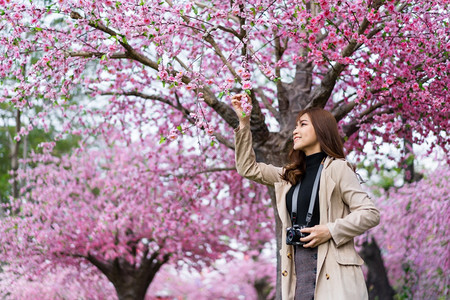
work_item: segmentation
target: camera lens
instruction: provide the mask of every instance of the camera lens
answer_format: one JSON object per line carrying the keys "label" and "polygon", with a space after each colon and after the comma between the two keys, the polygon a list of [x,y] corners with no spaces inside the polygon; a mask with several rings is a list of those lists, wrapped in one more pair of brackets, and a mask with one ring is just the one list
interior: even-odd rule
{"label": "camera lens", "polygon": [[287,240],[288,242],[292,242],[292,241],[294,237],[294,235],[293,231],[289,231],[287,234]]}

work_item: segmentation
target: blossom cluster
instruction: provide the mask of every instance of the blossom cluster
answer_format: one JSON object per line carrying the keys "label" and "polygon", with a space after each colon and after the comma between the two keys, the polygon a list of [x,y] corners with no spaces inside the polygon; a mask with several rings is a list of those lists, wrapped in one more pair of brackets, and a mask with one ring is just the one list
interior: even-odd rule
{"label": "blossom cluster", "polygon": [[[449,85],[449,62],[448,21],[442,11],[448,11],[448,1],[391,1],[337,0],[312,2],[256,0],[248,1],[210,1],[206,4],[187,1],[141,2],[69,0],[49,4],[44,1],[23,2],[11,1],[2,5],[0,17],[0,42],[3,58],[0,62],[0,77],[4,78],[0,95],[0,100],[21,109],[38,105],[43,107],[42,115],[36,117],[43,125],[48,117],[46,113],[59,107],[64,110],[77,88],[95,98],[105,96],[110,102],[109,110],[115,114],[126,111],[134,114],[133,122],[140,126],[148,121],[129,99],[142,98],[165,103],[150,110],[156,115],[171,120],[175,127],[183,122],[173,122],[182,113],[196,113],[200,98],[211,108],[201,120],[214,119],[211,127],[225,134],[230,131],[215,125],[225,113],[220,98],[225,94],[250,90],[269,117],[275,117],[284,127],[283,116],[277,116],[278,101],[286,96],[283,91],[297,74],[310,74],[313,87],[334,84],[326,108],[338,111],[348,105],[353,108],[341,122],[342,127],[358,128],[359,133],[348,137],[347,148],[362,152],[360,146],[379,137],[386,142],[396,142],[413,131],[412,142],[426,145],[426,137],[432,134],[438,139],[429,148],[448,143],[448,135],[440,134],[449,130],[447,89]],[[337,78],[330,81],[330,76],[339,70]],[[27,127],[17,138],[31,130]],[[167,107],[179,113],[167,113]],[[205,97],[196,97],[200,91]],[[394,125],[401,120],[403,126]],[[394,126],[385,128],[391,122]]]}

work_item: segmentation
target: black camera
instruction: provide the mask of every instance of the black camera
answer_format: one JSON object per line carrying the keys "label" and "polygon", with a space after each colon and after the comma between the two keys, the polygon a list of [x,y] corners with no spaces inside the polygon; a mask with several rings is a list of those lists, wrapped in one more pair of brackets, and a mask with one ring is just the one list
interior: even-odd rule
{"label": "black camera", "polygon": [[291,245],[303,245],[306,243],[301,241],[299,240],[309,235],[309,233],[303,233],[299,231],[307,226],[303,225],[299,226],[301,225],[294,224],[294,226],[292,227],[287,228],[286,243],[286,244]]}

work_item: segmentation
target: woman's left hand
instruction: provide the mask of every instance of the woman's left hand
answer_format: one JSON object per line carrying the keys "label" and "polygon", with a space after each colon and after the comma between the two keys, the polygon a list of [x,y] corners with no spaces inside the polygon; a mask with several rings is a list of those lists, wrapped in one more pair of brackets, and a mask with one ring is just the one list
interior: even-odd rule
{"label": "woman's left hand", "polygon": [[307,243],[303,245],[303,247],[308,248],[312,248],[316,247],[321,244],[326,242],[331,238],[331,234],[329,230],[327,225],[315,225],[317,226],[300,229],[302,233],[310,233],[307,237],[303,238],[300,239],[300,241]]}

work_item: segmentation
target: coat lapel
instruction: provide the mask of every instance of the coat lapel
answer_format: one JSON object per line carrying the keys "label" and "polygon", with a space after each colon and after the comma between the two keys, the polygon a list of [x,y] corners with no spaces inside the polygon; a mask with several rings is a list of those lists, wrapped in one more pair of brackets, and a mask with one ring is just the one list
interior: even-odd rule
{"label": "coat lapel", "polygon": [[289,227],[291,226],[291,222],[290,217],[287,210],[286,203],[286,195],[290,188],[291,188],[291,184],[284,181],[279,182],[275,183],[275,190],[277,203],[277,207],[280,218],[284,228]]}

